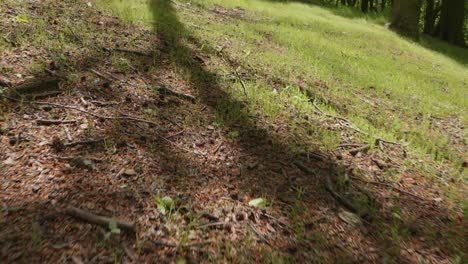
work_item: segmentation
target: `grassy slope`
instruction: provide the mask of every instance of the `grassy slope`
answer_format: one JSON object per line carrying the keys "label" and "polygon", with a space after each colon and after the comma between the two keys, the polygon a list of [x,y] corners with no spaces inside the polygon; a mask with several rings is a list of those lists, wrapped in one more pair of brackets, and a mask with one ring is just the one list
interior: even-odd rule
{"label": "grassy slope", "polygon": [[[468,51],[431,40],[424,39],[419,44],[400,37],[382,26],[382,18],[367,20],[364,16],[352,18],[352,14],[342,10],[327,9],[319,6],[296,3],[278,3],[274,1],[246,0],[194,0],[190,7],[181,2],[173,2],[178,6],[179,18],[186,26],[192,35],[208,46],[224,48],[230,56],[241,63],[245,69],[254,70],[260,77],[247,83],[256,89],[256,93],[249,93],[249,101],[253,103],[253,110],[260,110],[273,121],[284,117],[292,128],[303,122],[290,118],[284,106],[285,100],[302,113],[312,113],[313,107],[299,91],[297,85],[308,86],[316,96],[318,104],[328,113],[347,116],[358,128],[370,134],[361,138],[372,144],[375,137],[409,143],[409,158],[405,161],[408,168],[414,168],[431,177],[437,172],[447,179],[451,178],[464,182],[462,163],[466,160],[464,127],[466,123],[468,104],[466,93],[468,78]],[[138,22],[144,25],[152,25],[152,16],[145,0],[130,1],[106,0],[104,5],[129,22]],[[313,132],[308,142],[315,143],[328,149],[334,149],[342,139],[339,132],[312,125],[304,129]],[[240,7],[248,11],[232,19],[227,13],[226,19],[216,20],[212,15],[215,5],[231,8]],[[271,79],[280,78],[286,86],[272,87]],[[439,51],[446,51],[450,56],[424,47],[429,45],[436,46]],[[232,92],[240,94],[241,88],[239,84]],[[221,66],[216,71],[223,73],[229,72]],[[273,89],[279,90],[279,94],[271,93]]]}

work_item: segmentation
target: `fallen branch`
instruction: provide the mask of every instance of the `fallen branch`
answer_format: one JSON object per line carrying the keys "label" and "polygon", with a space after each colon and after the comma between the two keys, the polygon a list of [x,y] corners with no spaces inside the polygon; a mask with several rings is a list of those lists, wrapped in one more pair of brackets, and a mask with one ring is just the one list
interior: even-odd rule
{"label": "fallen branch", "polygon": [[348,150],[349,153],[354,156],[358,153],[360,152],[364,152],[370,149],[370,145],[369,144],[365,144],[365,145],[355,148]]}
{"label": "fallen branch", "polygon": [[[126,80],[121,79],[109,73],[106,73],[110,78],[118,81],[122,83],[128,84],[129,85],[138,88],[138,85],[132,83]],[[109,80],[109,78],[108,78],[101,73],[93,69],[91,69],[91,71],[100,77],[105,78],[103,79]]]}
{"label": "fallen branch", "polygon": [[117,105],[120,103],[115,101],[105,102],[94,100],[90,100],[92,101],[88,101],[96,105],[97,106],[104,106],[113,105]]}
{"label": "fallen branch", "polygon": [[46,126],[53,125],[62,124],[75,123],[78,121],[74,120],[51,120],[43,119],[40,119],[36,120],[36,122],[37,125],[42,125]]}
{"label": "fallen branch", "polygon": [[[69,206],[65,211],[66,214],[75,218],[91,223],[108,227],[110,222],[114,220],[113,219],[102,216],[96,215],[78,208],[71,206]],[[128,231],[135,232],[135,224],[133,223],[127,222],[120,220],[115,220],[117,224],[118,227],[124,229]]]}
{"label": "fallen branch", "polygon": [[[335,200],[349,210],[354,213],[357,213],[358,211],[355,207],[351,202],[340,195],[334,190],[333,184],[331,180],[331,176],[333,173],[331,164],[330,166],[329,173],[325,174],[325,188],[332,196]],[[317,175],[317,172],[311,169],[299,161],[294,161],[294,164],[300,169],[305,172],[310,174]]]}
{"label": "fallen branch", "polygon": [[334,189],[331,179],[331,174],[333,174],[332,168],[331,164],[330,167],[329,171],[326,175],[325,180],[325,187],[328,192],[333,196],[335,200],[349,210],[354,213],[358,213],[358,211],[354,205],[348,200],[338,194]]}
{"label": "fallen branch", "polygon": [[157,88],[158,92],[161,93],[168,95],[172,95],[177,97],[192,101],[193,103],[196,99],[196,97],[192,95],[176,91],[168,87],[164,86],[160,86],[158,87]]}
{"label": "fallen branch", "polygon": [[114,50],[116,51],[128,53],[132,53],[138,55],[148,57],[152,57],[152,55],[138,50],[129,49],[121,48],[115,48]]}
{"label": "fallen branch", "polygon": [[150,124],[156,126],[158,126],[158,124],[154,122],[147,120],[129,116],[105,116],[92,112],[76,107],[72,106],[58,104],[54,103],[44,102],[29,102],[31,103],[41,105],[45,105],[62,108],[68,109],[84,113],[101,119],[114,120],[128,120],[133,121]]}
{"label": "fallen branch", "polygon": [[60,92],[59,81],[59,79],[55,78],[47,78],[49,79],[45,79],[30,81],[25,82],[15,87],[11,88],[9,95],[15,94],[23,96],[38,97],[34,95],[36,94],[40,94],[40,93],[45,91],[54,92]]}
{"label": "fallen branch", "polygon": [[234,69],[234,72],[236,76],[241,84],[243,88],[244,95],[247,96],[247,86],[243,80],[238,73],[236,69]]}
{"label": "fallen branch", "polygon": [[250,220],[249,223],[248,223],[251,228],[261,240],[262,240],[267,244],[270,246],[272,246],[271,244],[266,237],[257,230],[251,222]]}
{"label": "fallen branch", "polygon": [[195,249],[198,247],[214,242],[211,240],[204,241],[200,242],[188,243],[185,244],[170,242],[162,240],[155,240],[157,241],[152,241],[155,245],[159,246],[174,247],[179,247]]}
{"label": "fallen branch", "polygon": [[313,170],[305,165],[301,162],[297,160],[293,162],[299,169],[309,174],[311,174],[315,176],[317,176],[317,172],[314,170]]}
{"label": "fallen branch", "polygon": [[337,145],[337,148],[352,147],[358,147],[362,145],[349,143],[343,143],[345,144],[341,144]]}

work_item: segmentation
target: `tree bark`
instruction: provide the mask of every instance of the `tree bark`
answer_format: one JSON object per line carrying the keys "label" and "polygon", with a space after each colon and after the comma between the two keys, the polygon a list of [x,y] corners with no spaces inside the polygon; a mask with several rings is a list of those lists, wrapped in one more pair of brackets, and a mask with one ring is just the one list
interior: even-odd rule
{"label": "tree bark", "polygon": [[390,28],[406,36],[410,37],[417,38],[419,34],[419,21],[421,10],[421,0],[394,0],[392,7],[392,21],[390,25]]}
{"label": "tree bark", "polygon": [[426,0],[426,7],[424,19],[424,28],[423,32],[426,34],[432,34],[434,30],[435,17],[434,14],[434,0]]}
{"label": "tree bark", "polygon": [[386,0],[381,0],[381,11],[384,11],[386,7]]}
{"label": "tree bark", "polygon": [[369,9],[369,0],[361,0],[361,11],[365,13],[367,13]]}
{"label": "tree bark", "polygon": [[442,7],[440,16],[439,21],[435,30],[434,36],[447,41],[452,44],[461,46],[465,46],[464,33],[465,11],[465,5],[464,0],[444,0],[442,3]]}

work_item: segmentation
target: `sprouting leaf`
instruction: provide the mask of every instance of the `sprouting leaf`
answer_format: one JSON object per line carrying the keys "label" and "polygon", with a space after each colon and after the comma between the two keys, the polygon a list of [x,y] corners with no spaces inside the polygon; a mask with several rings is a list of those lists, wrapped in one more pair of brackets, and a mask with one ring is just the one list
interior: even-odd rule
{"label": "sprouting leaf", "polygon": [[160,213],[164,215],[166,215],[166,210],[165,206],[161,203],[158,202],[157,205],[157,207]]}
{"label": "sprouting leaf", "polygon": [[239,135],[239,131],[232,131],[228,133],[229,137],[233,138],[237,138]]}
{"label": "sprouting leaf", "polygon": [[340,219],[352,226],[356,226],[362,223],[360,217],[353,213],[347,211],[343,211],[339,213],[338,216]]}
{"label": "sprouting leaf", "polygon": [[161,214],[165,215],[169,212],[174,208],[174,203],[173,199],[167,196],[166,196],[162,198],[156,197],[156,201],[157,207]]}
{"label": "sprouting leaf", "polygon": [[162,198],[162,200],[165,206],[170,207],[172,207],[174,203],[173,199],[167,196],[166,196]]}
{"label": "sprouting leaf", "polygon": [[135,170],[131,169],[126,169],[123,174],[126,176],[132,176],[136,174]]}
{"label": "sprouting leaf", "polygon": [[263,198],[257,198],[255,199],[254,199],[249,202],[249,206],[256,207],[265,207],[266,205],[266,200]]}
{"label": "sprouting leaf", "polygon": [[117,223],[115,219],[116,218],[111,218],[109,222],[109,227],[111,234],[120,234],[121,231],[120,230],[118,227]]}
{"label": "sprouting leaf", "polygon": [[26,15],[19,15],[17,16],[16,17],[16,21],[18,21],[20,23],[29,23],[30,21],[30,17]]}

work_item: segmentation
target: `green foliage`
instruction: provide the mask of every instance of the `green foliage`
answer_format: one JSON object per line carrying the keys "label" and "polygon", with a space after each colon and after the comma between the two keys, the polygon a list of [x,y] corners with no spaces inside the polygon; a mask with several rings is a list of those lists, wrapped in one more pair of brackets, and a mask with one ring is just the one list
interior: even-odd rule
{"label": "green foliage", "polygon": [[266,199],[262,198],[258,198],[251,200],[248,204],[250,205],[248,206],[257,207],[265,207],[266,205]]}
{"label": "green foliage", "polygon": [[239,131],[232,131],[228,133],[229,137],[234,138],[240,137],[238,136],[240,135]]}
{"label": "green foliage", "polygon": [[109,221],[109,225],[110,233],[112,234],[116,234],[116,235],[120,234],[121,230],[119,229],[115,218],[111,218],[110,223]]}
{"label": "green foliage", "polygon": [[166,216],[169,215],[169,216],[173,213],[175,205],[175,203],[173,199],[168,196],[161,197],[157,196],[156,195],[155,199],[157,206],[158,209],[160,213]]}

